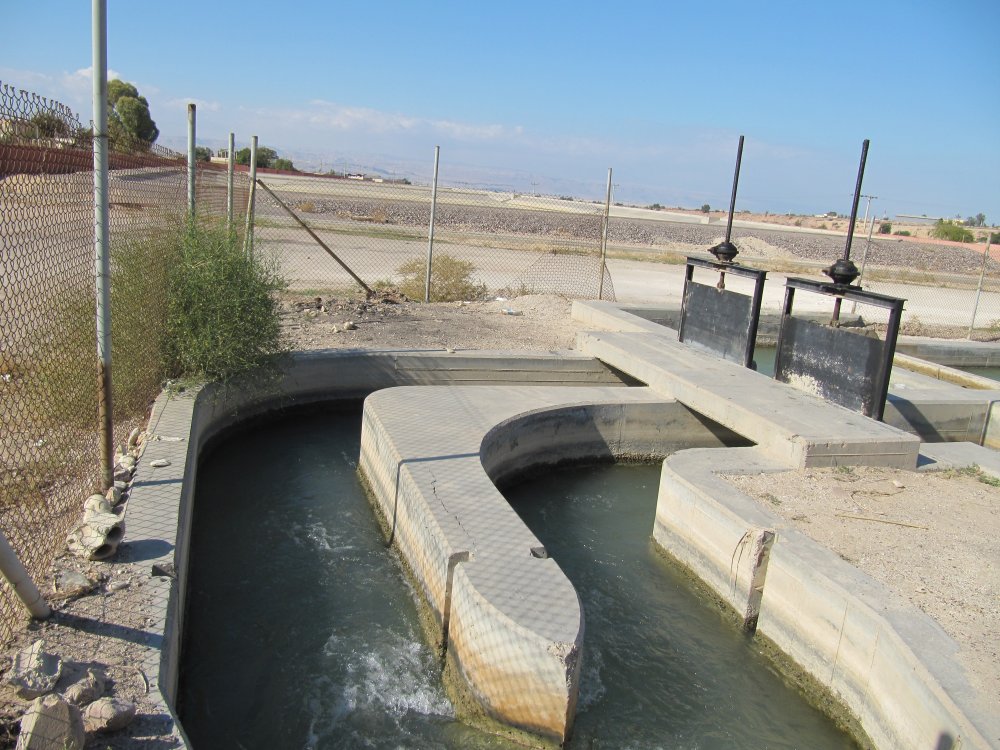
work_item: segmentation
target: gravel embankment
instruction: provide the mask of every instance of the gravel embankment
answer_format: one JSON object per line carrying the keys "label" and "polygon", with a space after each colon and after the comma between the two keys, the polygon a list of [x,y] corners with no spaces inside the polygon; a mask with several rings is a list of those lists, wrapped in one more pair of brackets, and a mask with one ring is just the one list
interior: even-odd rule
{"label": "gravel embankment", "polygon": [[[568,213],[487,206],[449,205],[441,202],[436,209],[435,226],[440,230],[489,235],[512,235],[556,239],[592,239],[599,236],[601,224],[601,207],[595,204],[591,213]],[[967,274],[979,274],[983,256],[974,249],[891,238],[873,238],[867,256],[869,266],[896,267],[914,271]],[[774,230],[734,228],[732,238],[747,258],[771,258],[782,257],[812,262],[831,263],[843,254],[844,236]],[[609,243],[644,248],[681,245],[707,249],[724,238],[721,226],[613,218],[609,227]],[[307,215],[328,215],[361,222],[408,227],[422,227],[428,224],[429,210],[428,204],[405,201],[392,202],[344,199],[322,200],[309,201]],[[866,238],[856,237],[852,247],[852,258],[859,263],[866,243]],[[990,260],[987,273],[1000,273],[1000,263]]]}

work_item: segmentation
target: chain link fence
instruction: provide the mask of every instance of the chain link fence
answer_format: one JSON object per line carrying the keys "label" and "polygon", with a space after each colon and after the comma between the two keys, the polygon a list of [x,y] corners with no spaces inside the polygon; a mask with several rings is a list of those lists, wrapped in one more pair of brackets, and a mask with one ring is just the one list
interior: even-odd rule
{"label": "chain link fence", "polygon": [[[0,528],[33,579],[44,589],[52,560],[64,546],[67,532],[80,518],[85,497],[100,488],[100,448],[98,442],[98,366],[96,336],[93,151],[91,133],[67,107],[0,82],[0,421]],[[166,321],[164,304],[169,244],[186,212],[186,162],[181,156],[155,146],[145,153],[109,153],[109,217],[111,245],[112,374],[116,445],[124,444],[131,429],[144,423],[150,405],[162,383],[160,344]],[[210,169],[198,170],[199,212],[225,216],[227,175]],[[7,643],[24,614],[9,585],[0,586],[0,643]],[[244,210],[247,194],[245,177],[242,188]]]}
{"label": "chain link fence", "polygon": [[[326,294],[356,285],[355,275],[369,287],[388,285],[400,288],[411,299],[424,300],[433,188],[385,180],[261,173],[258,177],[264,188],[257,191],[255,206],[255,248],[275,254],[293,292]],[[611,279],[601,262],[604,203],[528,195],[441,182],[435,192],[431,299],[478,299],[534,293],[553,293],[570,297],[615,299]]]}

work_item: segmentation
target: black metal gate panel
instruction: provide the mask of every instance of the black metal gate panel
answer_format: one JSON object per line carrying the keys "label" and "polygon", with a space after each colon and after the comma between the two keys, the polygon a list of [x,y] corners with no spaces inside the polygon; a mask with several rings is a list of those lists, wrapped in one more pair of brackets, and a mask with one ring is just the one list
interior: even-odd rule
{"label": "black metal gate panel", "polygon": [[807,320],[789,317],[783,321],[782,345],[776,354],[774,378],[814,393],[825,399],[866,415],[873,415],[880,391],[885,345],[881,340],[825,325],[820,325]]}
{"label": "black metal gate panel", "polygon": [[[743,267],[732,263],[719,263],[688,257],[678,337],[680,342],[716,355],[726,360],[754,368],[753,356],[758,326],[765,271]],[[726,289],[724,285],[725,274],[751,278],[756,282],[752,296]],[[720,272],[719,282],[715,287],[693,281],[693,270],[695,266],[712,269]]]}

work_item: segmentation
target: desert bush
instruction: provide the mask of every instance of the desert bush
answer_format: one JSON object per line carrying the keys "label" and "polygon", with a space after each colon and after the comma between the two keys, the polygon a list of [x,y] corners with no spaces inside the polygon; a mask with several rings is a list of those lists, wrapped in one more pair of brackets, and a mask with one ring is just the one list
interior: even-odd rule
{"label": "desert bush", "polygon": [[701,212],[706,214],[710,212],[710,205],[706,203],[701,206]]}
{"label": "desert bush", "polygon": [[911,232],[907,230],[899,230],[892,233],[896,236],[903,236],[907,237],[911,236]]}
{"label": "desert bush", "polygon": [[315,203],[310,201],[299,203],[298,208],[300,212],[308,213],[312,213],[316,211]]}
{"label": "desert bush", "polygon": [[[431,276],[430,302],[474,300],[483,298],[486,293],[486,286],[473,280],[472,276],[476,267],[470,262],[445,254],[440,254],[433,257]],[[396,272],[403,278],[398,289],[410,299],[424,300],[427,275],[425,259],[415,258],[398,267]]]}
{"label": "desert bush", "polygon": [[277,294],[285,285],[273,260],[259,255],[247,256],[236,233],[228,232],[223,224],[188,224],[178,233],[176,259],[169,271],[166,328],[164,353],[166,373],[172,377],[187,376],[226,381],[236,374],[264,364],[284,349],[280,326]]}
{"label": "desert bush", "polygon": [[974,238],[972,232],[955,223],[939,219],[931,230],[930,234],[932,238],[962,242],[972,242]]}
{"label": "desert bush", "polygon": [[892,234],[892,226],[891,222],[884,221],[879,224],[878,233],[881,234]]}

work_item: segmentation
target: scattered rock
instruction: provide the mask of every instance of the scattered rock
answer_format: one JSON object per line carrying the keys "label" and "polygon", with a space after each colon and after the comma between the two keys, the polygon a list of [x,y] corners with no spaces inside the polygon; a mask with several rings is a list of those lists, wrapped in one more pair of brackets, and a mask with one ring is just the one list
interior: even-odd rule
{"label": "scattered rock", "polygon": [[138,445],[141,432],[139,428],[134,428],[129,435],[127,441],[127,446],[130,450],[136,448]]}
{"label": "scattered rock", "polygon": [[58,656],[44,651],[44,641],[39,639],[15,656],[7,682],[12,685],[19,696],[26,699],[36,698],[52,691],[62,672],[62,661]]}
{"label": "scattered rock", "polygon": [[346,321],[343,325],[343,330],[347,331],[348,330],[357,330],[357,325],[352,321]]}
{"label": "scattered rock", "polygon": [[136,458],[129,454],[118,456],[117,460],[117,464],[120,466],[130,470],[136,466]]}
{"label": "scattered rock", "polygon": [[73,570],[59,570],[55,576],[55,591],[61,597],[68,599],[84,595],[90,592],[95,587],[95,582],[80,572]]}
{"label": "scattered rock", "polygon": [[124,535],[124,528],[122,520],[117,514],[108,512],[93,512],[87,511],[83,521],[71,531],[67,538],[67,548],[74,555],[91,560],[106,560],[114,555]]}
{"label": "scattered rock", "polygon": [[87,498],[84,504],[84,509],[85,513],[104,513],[111,512],[111,505],[109,501],[104,495],[98,494],[93,494]]}
{"label": "scattered rock", "polygon": [[111,582],[106,586],[106,590],[110,593],[112,593],[123,590],[129,587],[131,583],[129,580],[119,580]]}
{"label": "scattered rock", "polygon": [[106,684],[106,676],[102,671],[89,668],[83,676],[64,690],[65,699],[76,706],[83,706],[96,700],[103,695]]}
{"label": "scattered rock", "polygon": [[51,694],[35,699],[21,721],[21,729],[16,746],[16,750],[82,750],[86,739],[84,725],[79,708],[65,700],[61,695]]}
{"label": "scattered rock", "polygon": [[110,487],[105,494],[105,498],[112,507],[121,501],[123,494],[122,490],[115,486]]}
{"label": "scattered rock", "polygon": [[171,465],[170,461],[166,459],[157,459],[150,462],[149,465],[154,468],[159,468],[166,467]]}
{"label": "scattered rock", "polygon": [[125,728],[134,720],[137,708],[135,704],[112,697],[103,697],[88,705],[84,711],[83,720],[87,731],[94,732],[113,732]]}
{"label": "scattered rock", "polygon": [[116,487],[120,481],[123,485],[132,479],[132,471],[122,466],[117,465],[114,470],[114,478]]}

